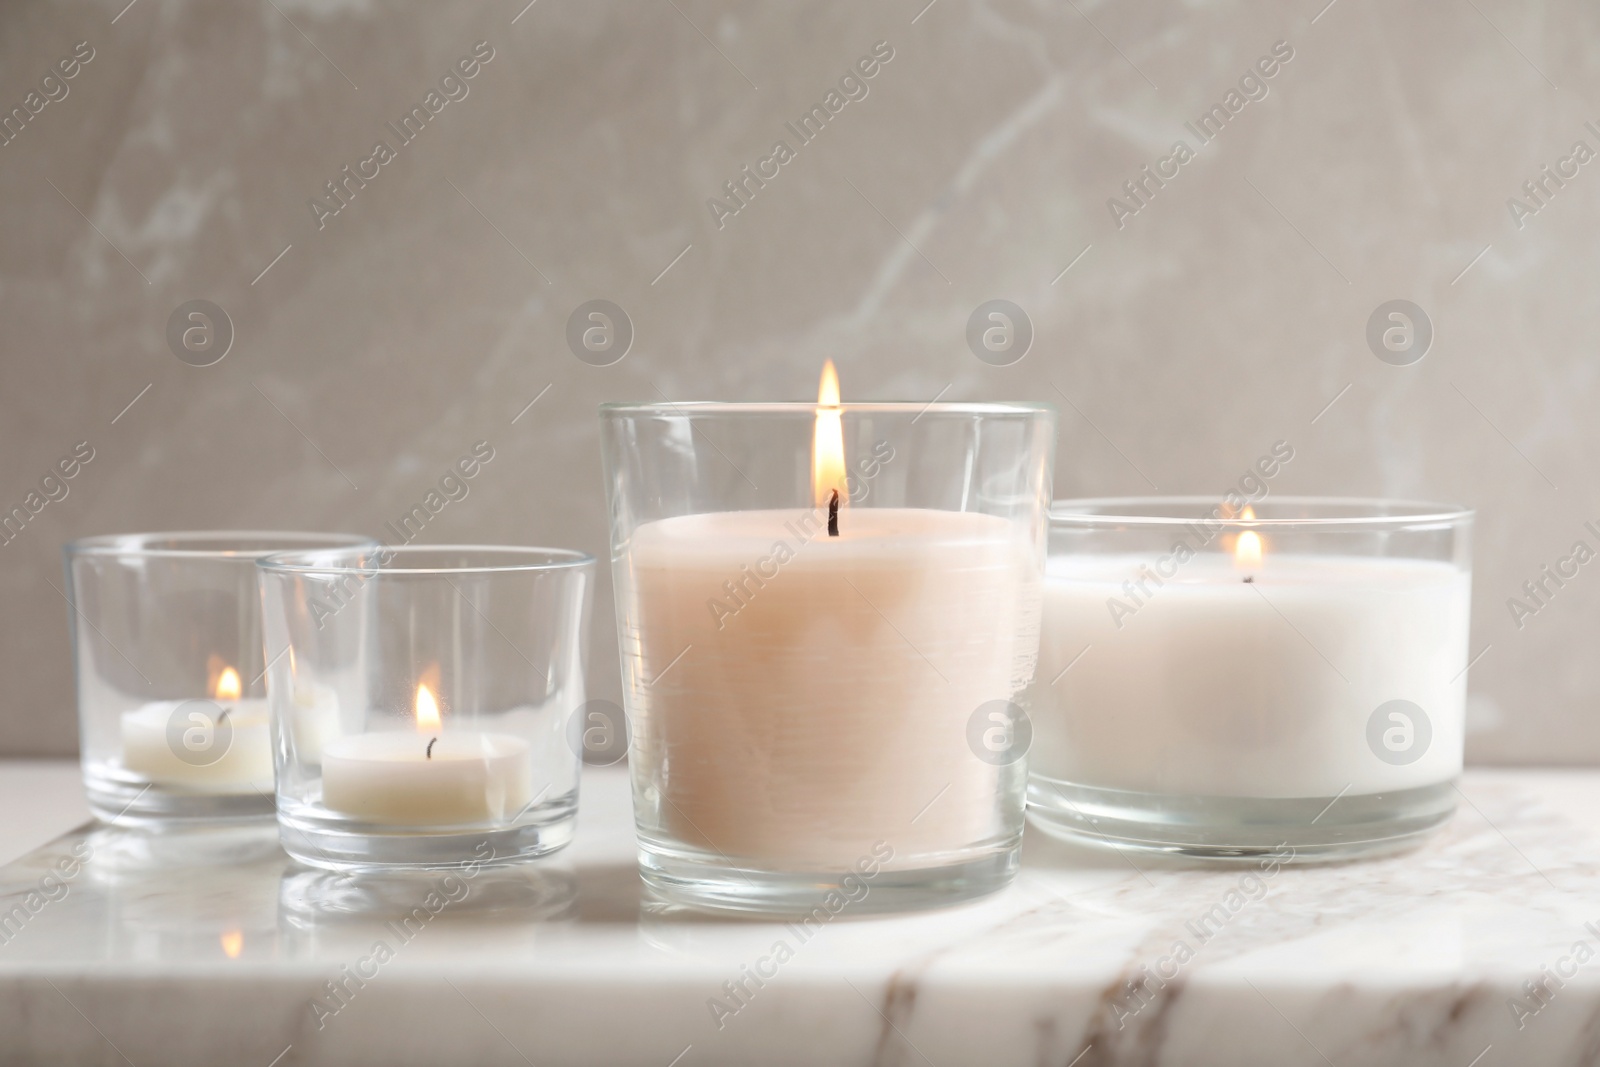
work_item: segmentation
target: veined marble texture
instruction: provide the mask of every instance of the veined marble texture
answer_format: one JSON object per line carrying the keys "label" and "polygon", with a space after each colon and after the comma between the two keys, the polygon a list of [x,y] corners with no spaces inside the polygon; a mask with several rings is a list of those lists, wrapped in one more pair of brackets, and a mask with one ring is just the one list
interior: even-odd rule
{"label": "veined marble texture", "polygon": [[1317,867],[1290,860],[1258,870],[1203,870],[1070,847],[1030,830],[1022,873],[1012,888],[976,904],[919,914],[869,918],[844,911],[813,926],[715,919],[664,909],[639,896],[625,774],[613,768],[586,774],[579,838],[557,859],[504,873],[353,881],[293,867],[265,835],[153,839],[106,827],[72,834],[0,870],[0,1063],[278,1064],[700,1064],[1047,1065],[1402,1065],[1593,1064],[1600,1054],[1600,908],[1592,889],[1600,869],[1600,844],[1591,833],[1600,780],[1593,772],[1469,772],[1458,816],[1420,851],[1375,862]]}
{"label": "veined marble texture", "polygon": [[[1468,756],[1479,762],[1591,762],[1600,757],[1600,660],[1589,654],[1600,585],[1574,546],[1597,550],[1600,363],[1596,357],[1600,169],[1575,147],[1600,145],[1600,10],[1579,0],[1192,2],[961,0],[815,3],[297,0],[10,0],[0,12],[0,109],[13,117],[0,147],[0,511],[24,508],[0,540],[0,753],[72,753],[74,717],[58,544],[75,534],[202,527],[324,528],[378,534],[423,499],[459,454],[485,440],[497,457],[417,540],[563,544],[606,555],[596,405],[603,400],[810,399],[824,357],[838,362],[846,399],[1043,399],[1062,410],[1056,494],[1222,493],[1279,439],[1296,450],[1273,491],[1455,499],[1478,507]],[[1000,297],[1024,308],[1035,334],[1027,356],[1007,367],[980,361],[965,338],[975,308]],[[577,358],[567,342],[569,318],[596,298],[624,308],[635,335],[626,357],[605,367]],[[1380,361],[1368,343],[1369,321],[1390,300],[1414,301],[1433,325],[1430,350],[1409,367]],[[227,312],[232,346],[213,366],[178,359],[167,332],[175,310],[203,298]],[[607,576],[593,618],[591,697],[619,696]],[[95,456],[71,481],[50,474],[81,443]]]}

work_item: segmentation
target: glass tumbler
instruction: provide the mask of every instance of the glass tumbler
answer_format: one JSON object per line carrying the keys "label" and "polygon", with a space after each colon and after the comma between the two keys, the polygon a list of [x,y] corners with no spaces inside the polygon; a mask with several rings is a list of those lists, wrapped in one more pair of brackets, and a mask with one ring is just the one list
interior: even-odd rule
{"label": "glass tumbler", "polygon": [[260,562],[281,841],[292,857],[313,867],[352,872],[510,863],[552,852],[571,840],[576,814],[584,694],[585,624],[593,577],[594,557],[563,549],[487,546],[404,546],[284,553]]}
{"label": "glass tumbler", "polygon": [[1313,859],[1376,853],[1413,843],[1451,816],[1462,762],[1471,596],[1471,511],[1453,504],[1275,496],[1255,500],[1188,497],[1064,501],[1053,505],[1029,798],[1031,817],[1042,828],[1086,840],[1223,861],[1251,862],[1266,852]]}
{"label": "glass tumbler", "polygon": [[613,569],[642,878],[669,903],[757,912],[876,911],[946,903],[996,890],[1013,878],[1022,826],[1028,690],[1034,675],[1055,416],[1048,406],[994,403],[737,404],[669,403],[602,406],[602,438],[610,508]]}
{"label": "glass tumbler", "polygon": [[266,703],[256,560],[265,554],[297,548],[352,546],[371,542],[355,535],[281,532],[187,532],[95,536],[64,545],[80,726],[80,750],[89,806],[100,819],[126,823],[270,817],[273,811],[273,768]]}

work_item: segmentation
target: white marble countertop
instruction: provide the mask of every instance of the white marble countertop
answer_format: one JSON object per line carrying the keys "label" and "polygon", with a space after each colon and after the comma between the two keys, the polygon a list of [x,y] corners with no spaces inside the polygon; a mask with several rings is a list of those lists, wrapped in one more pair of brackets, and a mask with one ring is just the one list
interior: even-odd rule
{"label": "white marble countertop", "polygon": [[[706,1064],[1045,1065],[1403,1065],[1590,1064],[1600,1055],[1600,843],[1591,831],[1600,808],[1600,771],[1473,771],[1462,785],[1466,802],[1450,826],[1418,852],[1377,862],[1326,867],[1291,864],[1253,881],[1240,870],[1200,870],[1077,850],[1030,831],[1019,881],[999,896],[949,910],[886,918],[837,917],[805,940],[783,924],[717,920],[659,909],[643,898],[635,875],[626,780],[617,769],[586,773],[578,841],[557,859],[441,889],[429,914],[429,884],[404,879],[363,886],[293,867],[266,834],[179,844],[101,828],[46,840],[81,815],[74,764],[0,765],[1,856],[43,846],[0,869],[0,1063],[165,1065],[428,1064],[591,1064],[693,1067]],[[57,880],[45,876],[75,848],[86,858]],[[1172,977],[1129,989],[1145,967]],[[402,930],[397,919],[421,904],[423,917]],[[756,965],[773,975],[758,986],[744,976]],[[742,981],[751,994],[735,998],[723,984]],[[781,940],[793,957],[771,962]]]}

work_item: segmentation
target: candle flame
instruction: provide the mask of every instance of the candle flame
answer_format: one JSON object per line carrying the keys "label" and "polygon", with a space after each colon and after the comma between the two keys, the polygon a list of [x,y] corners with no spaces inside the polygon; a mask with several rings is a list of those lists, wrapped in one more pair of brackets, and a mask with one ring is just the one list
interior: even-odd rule
{"label": "candle flame", "polygon": [[812,453],[812,477],[815,507],[828,507],[834,490],[838,492],[841,507],[848,501],[840,399],[840,386],[836,369],[831,359],[825,362],[820,383]]}
{"label": "candle flame", "polygon": [[438,730],[442,724],[438,702],[432,690],[426,683],[419,683],[415,700],[415,717],[419,734]]}
{"label": "candle flame", "polygon": [[[1234,548],[1234,560],[1236,568],[1245,572],[1254,572],[1262,566],[1264,544],[1261,535],[1253,529],[1246,529],[1237,536]],[[1252,506],[1246,505],[1238,516],[1241,521],[1251,521],[1257,518]]]}
{"label": "candle flame", "polygon": [[241,954],[243,947],[243,933],[238,930],[230,930],[221,934],[219,939],[222,950],[229,959],[237,959]]}
{"label": "candle flame", "polygon": [[213,692],[216,700],[221,701],[236,701],[241,697],[242,686],[239,674],[233,667],[227,666],[221,671],[215,683]]}

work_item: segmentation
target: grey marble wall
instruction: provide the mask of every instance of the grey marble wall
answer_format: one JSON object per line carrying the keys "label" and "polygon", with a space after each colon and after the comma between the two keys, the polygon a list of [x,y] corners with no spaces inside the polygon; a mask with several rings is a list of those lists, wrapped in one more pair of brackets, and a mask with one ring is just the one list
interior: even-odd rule
{"label": "grey marble wall", "polygon": [[[491,441],[496,458],[421,539],[570,544],[603,556],[604,521],[594,405],[606,399],[809,399],[824,357],[838,361],[847,399],[1037,398],[1062,407],[1057,495],[1221,491],[1276,439],[1296,448],[1278,490],[1458,499],[1479,507],[1469,752],[1477,761],[1568,762],[1600,758],[1600,656],[1594,655],[1600,562],[1585,564],[1536,611],[1515,619],[1506,601],[1581,540],[1598,549],[1596,489],[1600,161],[1600,8],[1571,2],[1311,0],[1296,3],[899,0],[810,4],[661,0],[390,4],[367,0],[7,2],[0,12],[0,108],[14,114],[0,149],[0,505],[16,506],[82,441],[94,456],[0,551],[0,753],[70,753],[76,744],[58,544],[87,532],[218,526],[337,528],[375,533],[415,503],[474,441]],[[976,359],[964,336],[973,309],[997,297],[1021,306],[1035,334],[1025,358],[1003,367]],[[568,316],[594,298],[624,308],[635,337],[621,362],[580,361],[566,342]],[[1425,359],[1398,367],[1377,358],[1366,337],[1375,309],[1400,298],[1420,306],[1434,333]],[[168,319],[192,299],[223,308],[234,336],[220,363],[168,343]],[[608,584],[601,587],[592,645],[595,695],[618,694]],[[816,104],[830,117],[808,141],[789,129]],[[417,106],[427,120],[408,141],[391,128]]]}

